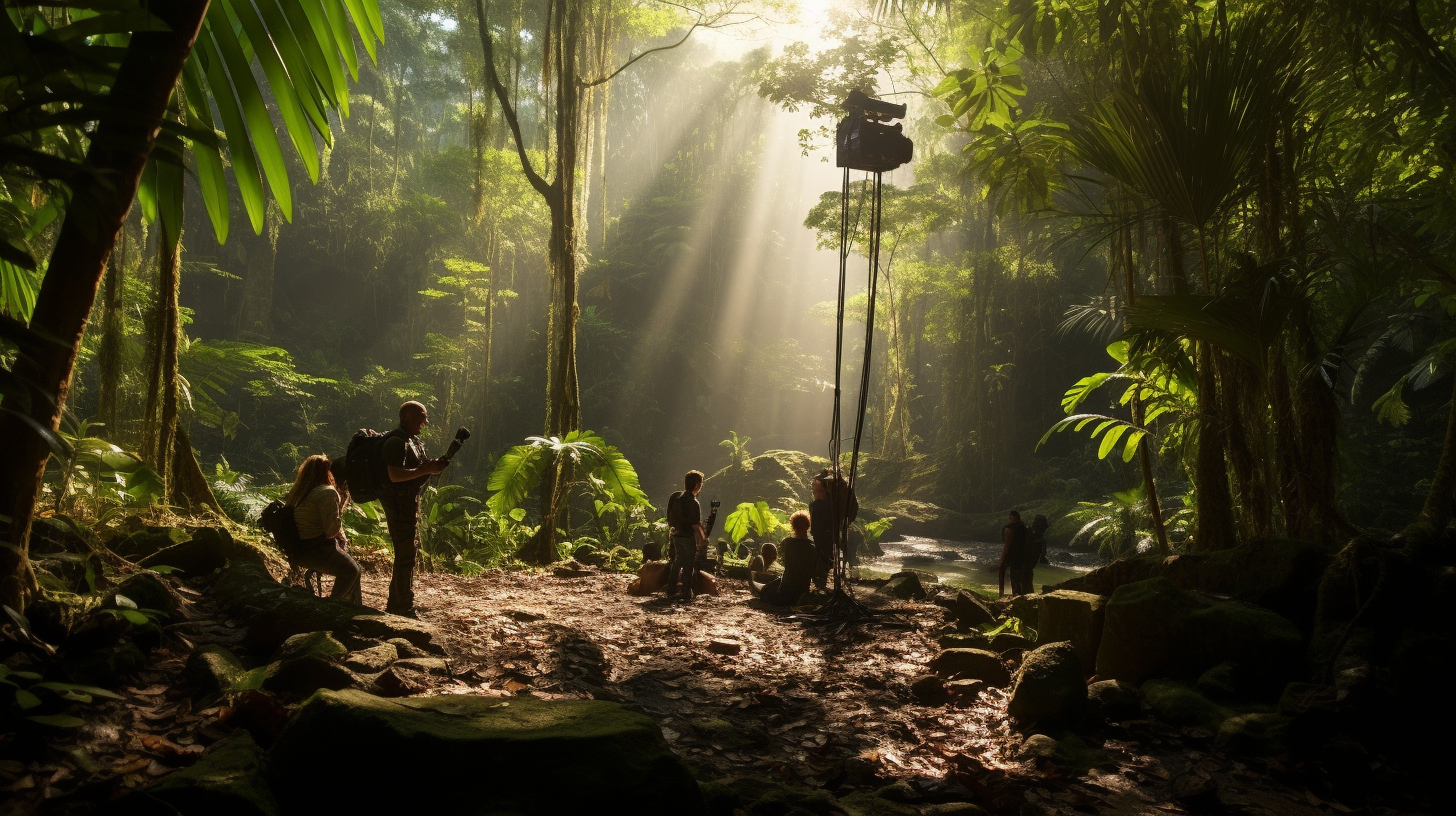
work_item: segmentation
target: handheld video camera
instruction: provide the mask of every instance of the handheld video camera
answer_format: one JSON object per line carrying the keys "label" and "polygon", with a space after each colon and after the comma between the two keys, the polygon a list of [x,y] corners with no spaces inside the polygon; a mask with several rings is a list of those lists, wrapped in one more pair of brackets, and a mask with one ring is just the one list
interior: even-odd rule
{"label": "handheld video camera", "polygon": [[841,106],[848,112],[838,125],[836,136],[836,166],[859,170],[883,172],[896,169],[912,160],[913,142],[903,134],[902,123],[888,124],[889,120],[905,118],[907,105],[895,104],[872,98],[858,90],[852,90]]}
{"label": "handheld video camera", "polygon": [[447,462],[459,451],[463,444],[472,435],[468,429],[462,427],[456,430],[453,440],[443,457]]}

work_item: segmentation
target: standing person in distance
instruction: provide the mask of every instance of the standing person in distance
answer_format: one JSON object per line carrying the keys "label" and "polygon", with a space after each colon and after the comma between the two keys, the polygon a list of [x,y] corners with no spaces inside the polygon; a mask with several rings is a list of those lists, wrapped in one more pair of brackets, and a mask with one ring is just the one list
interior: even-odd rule
{"label": "standing person in distance", "polygon": [[362,606],[360,583],[361,569],[347,551],[347,541],[342,530],[342,501],[331,472],[330,459],[321,455],[311,455],[298,468],[295,481],[283,504],[294,509],[294,521],[299,537],[299,555],[292,560],[296,566],[333,576],[335,580],[329,598]]}
{"label": "standing person in distance", "polygon": [[1011,575],[1013,595],[1032,594],[1032,575],[1038,554],[1032,552],[1029,532],[1026,525],[1021,521],[1019,511],[1010,510],[1008,524],[1002,528],[1003,548],[999,568],[999,590],[1001,595],[1005,594],[1006,577],[1009,570]]}
{"label": "standing person in distance", "polygon": [[667,592],[670,597],[678,593],[679,581],[681,585],[680,597],[691,602],[693,595],[693,580],[696,570],[697,554],[700,548],[705,548],[707,543],[702,520],[701,506],[697,498],[704,481],[704,473],[693,470],[684,475],[684,490],[670,497],[667,512],[669,523],[671,527],[673,557],[667,581]]}
{"label": "standing person in distance", "polygon": [[389,479],[380,498],[394,550],[393,568],[386,609],[389,613],[417,618],[412,582],[418,548],[417,544],[420,494],[431,475],[443,472],[449,460],[428,458],[419,434],[428,422],[428,411],[422,403],[410,400],[399,407],[400,426],[386,434],[382,449],[382,455]]}

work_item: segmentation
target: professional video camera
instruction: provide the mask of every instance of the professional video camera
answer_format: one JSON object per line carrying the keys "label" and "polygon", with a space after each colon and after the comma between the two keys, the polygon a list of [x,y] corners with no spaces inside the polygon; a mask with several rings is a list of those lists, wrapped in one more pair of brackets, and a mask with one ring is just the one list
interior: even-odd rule
{"label": "professional video camera", "polygon": [[887,120],[904,118],[907,109],[905,104],[894,104],[872,98],[858,90],[852,90],[841,106],[849,113],[838,123],[836,138],[836,166],[859,170],[882,172],[896,169],[912,159],[913,142],[903,134],[901,123],[889,124]]}

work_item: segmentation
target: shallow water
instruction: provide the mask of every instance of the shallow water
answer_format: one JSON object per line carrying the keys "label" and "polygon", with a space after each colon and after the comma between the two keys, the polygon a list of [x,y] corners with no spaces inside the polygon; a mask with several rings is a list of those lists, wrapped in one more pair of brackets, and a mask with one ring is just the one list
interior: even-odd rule
{"label": "shallow water", "polygon": [[[1002,545],[997,543],[957,541],[910,536],[905,536],[902,540],[881,544],[885,556],[861,561],[861,570],[888,574],[908,569],[932,573],[943,583],[956,586],[973,586],[997,592],[998,568]],[[1047,552],[1051,565],[1037,565],[1033,575],[1033,582],[1037,588],[1061,582],[1085,573],[1102,564],[1101,558],[1095,553],[1053,550]]]}

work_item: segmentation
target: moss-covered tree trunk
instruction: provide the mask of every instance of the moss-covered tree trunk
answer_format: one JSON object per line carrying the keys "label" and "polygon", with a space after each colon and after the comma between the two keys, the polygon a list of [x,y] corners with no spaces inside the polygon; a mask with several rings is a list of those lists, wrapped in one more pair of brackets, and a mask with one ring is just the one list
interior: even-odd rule
{"label": "moss-covered tree trunk", "polygon": [[[136,194],[142,171],[155,143],[168,102],[206,14],[208,0],[153,0],[147,9],[167,27],[133,33],[87,151],[86,164],[95,172],[78,177],[42,283],[30,324],[31,328],[58,341],[16,361],[14,371],[33,385],[34,392],[27,418],[40,426],[58,430],[88,317],[118,234]],[[0,603],[22,610],[35,586],[27,555],[28,536],[50,449],[23,418],[7,414],[0,418],[0,436],[8,447],[0,464],[0,507],[12,518],[5,547],[0,547]]]}
{"label": "moss-covered tree trunk", "polygon": [[1453,376],[1452,400],[1441,455],[1423,506],[1422,517],[1438,531],[1443,530],[1452,517],[1453,505],[1456,501],[1456,376]]}

